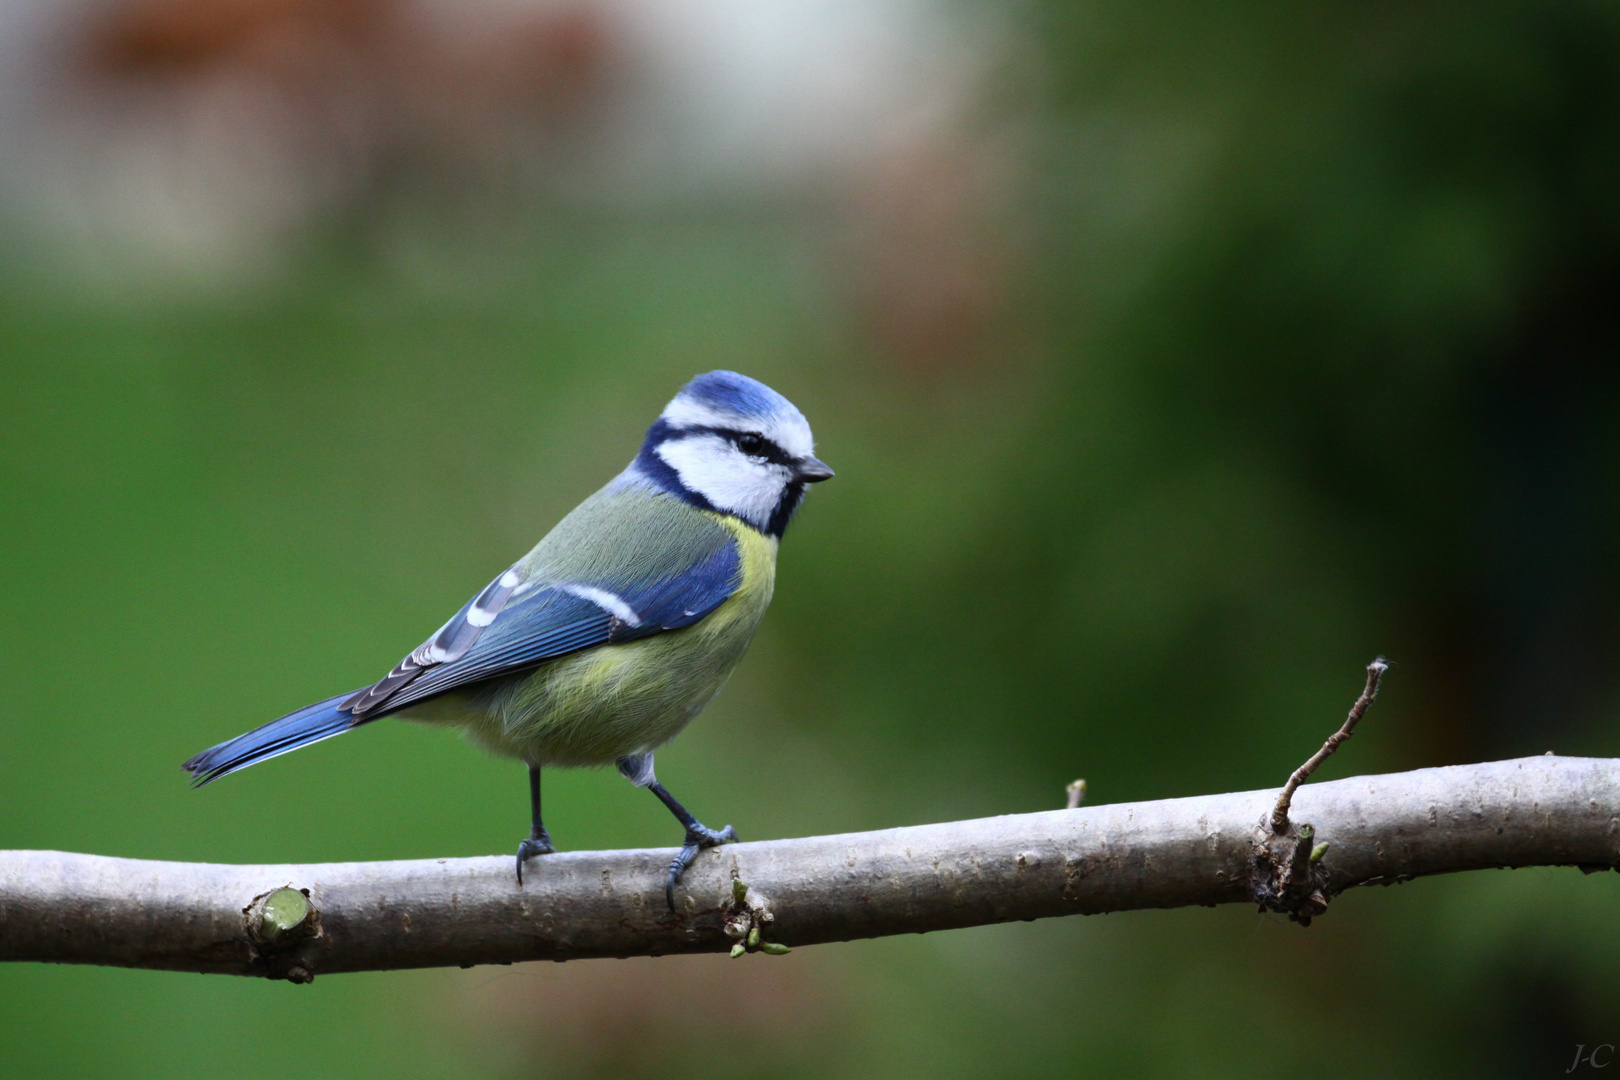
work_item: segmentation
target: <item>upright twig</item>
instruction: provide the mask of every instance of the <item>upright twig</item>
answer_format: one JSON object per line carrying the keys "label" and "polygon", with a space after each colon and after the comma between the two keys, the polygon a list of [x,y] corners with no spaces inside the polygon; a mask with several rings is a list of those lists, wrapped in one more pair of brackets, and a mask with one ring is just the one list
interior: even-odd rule
{"label": "upright twig", "polygon": [[1375,699],[1382,678],[1389,666],[1384,657],[1377,657],[1367,668],[1367,679],[1364,689],[1352,707],[1345,722],[1337,732],[1330,736],[1319,750],[1292,774],[1278,798],[1270,816],[1270,826],[1274,834],[1281,835],[1288,829],[1288,814],[1295,791],[1342,743],[1350,738],[1356,725]]}

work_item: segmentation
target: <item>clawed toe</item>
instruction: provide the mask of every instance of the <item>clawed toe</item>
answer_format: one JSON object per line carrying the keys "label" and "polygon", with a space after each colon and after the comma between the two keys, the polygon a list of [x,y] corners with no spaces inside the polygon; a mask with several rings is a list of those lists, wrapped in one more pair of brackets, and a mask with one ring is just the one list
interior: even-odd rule
{"label": "clawed toe", "polygon": [[523,885],[523,867],[526,860],[533,856],[556,853],[548,836],[542,834],[541,836],[527,838],[520,843],[516,858],[516,874],[519,887]]}
{"label": "clawed toe", "polygon": [[686,870],[702,849],[736,841],[737,836],[733,827],[729,825],[718,831],[710,829],[697,823],[687,827],[684,845],[669,865],[666,883],[666,901],[670,911],[675,913],[674,890]]}

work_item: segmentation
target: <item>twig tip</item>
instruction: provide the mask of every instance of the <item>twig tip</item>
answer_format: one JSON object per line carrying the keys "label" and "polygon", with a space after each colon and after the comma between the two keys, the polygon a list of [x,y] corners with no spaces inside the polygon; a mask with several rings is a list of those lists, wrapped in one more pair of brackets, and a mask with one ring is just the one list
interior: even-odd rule
{"label": "twig tip", "polygon": [[1389,667],[1387,659],[1380,655],[1367,668],[1367,681],[1364,689],[1353,705],[1344,723],[1339,730],[1329,737],[1322,747],[1292,774],[1281,792],[1269,817],[1269,824],[1274,834],[1281,835],[1287,831],[1289,809],[1294,792],[1342,743],[1351,737],[1356,726],[1375,698],[1380,686],[1382,677]]}

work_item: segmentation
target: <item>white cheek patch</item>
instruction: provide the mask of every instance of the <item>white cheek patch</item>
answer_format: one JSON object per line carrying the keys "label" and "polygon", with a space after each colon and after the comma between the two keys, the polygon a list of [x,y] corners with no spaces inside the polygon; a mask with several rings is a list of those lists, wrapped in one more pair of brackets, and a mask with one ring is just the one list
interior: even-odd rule
{"label": "white cheek patch", "polygon": [[750,458],[724,438],[707,434],[664,442],[655,451],[677,474],[685,486],[701,495],[718,509],[738,516],[761,529],[766,527],[791,479],[791,471],[784,466],[760,462]]}

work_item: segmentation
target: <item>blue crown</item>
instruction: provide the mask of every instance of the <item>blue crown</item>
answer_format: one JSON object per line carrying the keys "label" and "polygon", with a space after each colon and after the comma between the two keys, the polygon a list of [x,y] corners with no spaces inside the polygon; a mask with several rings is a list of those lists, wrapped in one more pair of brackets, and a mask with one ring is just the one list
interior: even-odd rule
{"label": "blue crown", "polygon": [[725,370],[717,370],[694,377],[677,395],[714,409],[729,412],[740,417],[764,420],[776,416],[798,414],[798,409],[786,398],[761,382],[739,373]]}

